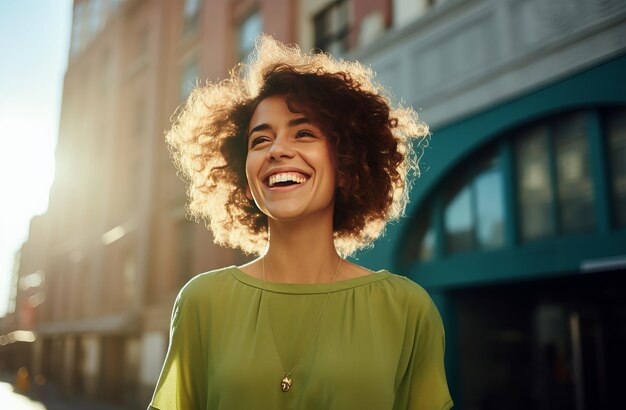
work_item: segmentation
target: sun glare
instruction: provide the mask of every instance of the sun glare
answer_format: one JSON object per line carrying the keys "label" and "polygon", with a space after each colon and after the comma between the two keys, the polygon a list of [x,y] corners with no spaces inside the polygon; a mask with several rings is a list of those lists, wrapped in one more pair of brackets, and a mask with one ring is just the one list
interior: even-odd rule
{"label": "sun glare", "polygon": [[[51,133],[49,124],[39,123],[33,119],[20,121],[18,117],[12,117],[8,121],[5,116],[0,122],[0,199],[0,248],[3,252],[2,259],[9,258],[7,252],[17,251],[21,243],[27,239],[30,218],[36,215],[47,211],[49,191],[54,177],[54,154],[55,138]],[[10,270],[11,260],[2,260],[0,264],[4,275]]]}
{"label": "sun glare", "polygon": [[50,135],[49,127],[38,125],[35,120],[27,121],[14,121],[8,124],[3,124],[0,129],[3,133],[0,154],[0,186],[3,199],[0,206],[2,217],[18,222],[37,214],[45,212],[47,208],[49,191],[54,175],[54,137]]}

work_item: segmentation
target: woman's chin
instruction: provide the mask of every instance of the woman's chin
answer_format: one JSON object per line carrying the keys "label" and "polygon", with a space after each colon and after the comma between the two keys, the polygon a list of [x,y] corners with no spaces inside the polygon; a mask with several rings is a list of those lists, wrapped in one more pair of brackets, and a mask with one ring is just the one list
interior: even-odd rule
{"label": "woman's chin", "polygon": [[332,207],[327,209],[315,209],[311,210],[301,206],[294,206],[290,207],[286,206],[282,206],[278,209],[266,209],[264,213],[268,216],[269,219],[276,223],[291,223],[301,221],[315,220],[318,224],[322,224],[326,215],[332,222]]}

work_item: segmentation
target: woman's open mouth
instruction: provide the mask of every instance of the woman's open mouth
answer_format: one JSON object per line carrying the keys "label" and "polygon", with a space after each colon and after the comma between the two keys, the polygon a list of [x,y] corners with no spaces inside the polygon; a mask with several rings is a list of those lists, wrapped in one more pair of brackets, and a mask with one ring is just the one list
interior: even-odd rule
{"label": "woman's open mouth", "polygon": [[283,172],[271,175],[266,179],[265,183],[269,188],[273,188],[286,187],[303,184],[310,178],[306,175],[298,172]]}

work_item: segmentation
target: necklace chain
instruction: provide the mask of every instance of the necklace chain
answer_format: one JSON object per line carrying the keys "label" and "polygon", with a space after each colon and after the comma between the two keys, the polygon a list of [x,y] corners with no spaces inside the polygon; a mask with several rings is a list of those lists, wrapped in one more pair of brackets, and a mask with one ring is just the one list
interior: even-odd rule
{"label": "necklace chain", "polygon": [[[291,375],[301,363],[310,348],[320,320],[325,308],[328,299],[338,274],[343,259],[341,257],[333,276],[327,291],[321,308],[314,323],[309,339],[306,346],[295,365],[290,370],[286,372],[281,382],[281,390],[284,392],[288,392],[292,385]],[[262,296],[265,301],[265,304],[270,331],[274,342],[274,346],[278,357],[281,363],[283,370],[286,368],[282,358],[278,350],[278,346],[272,324],[271,317],[270,307],[267,295],[265,295],[265,289],[262,289]],[[263,281],[266,282],[265,265],[265,256],[262,259],[262,267]]]}

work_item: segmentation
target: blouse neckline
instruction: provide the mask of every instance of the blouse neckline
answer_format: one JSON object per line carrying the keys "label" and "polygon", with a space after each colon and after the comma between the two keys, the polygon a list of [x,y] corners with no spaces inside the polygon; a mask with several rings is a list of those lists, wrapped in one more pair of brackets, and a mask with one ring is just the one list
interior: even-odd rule
{"label": "blouse neckline", "polygon": [[[250,286],[271,292],[289,294],[315,294],[328,293],[331,283],[321,283],[307,284],[295,283],[273,282],[265,281],[249,275],[235,266],[231,266],[229,269],[234,277],[241,282]],[[365,275],[348,279],[336,281],[332,286],[330,293],[346,290],[376,282],[386,278],[392,275],[389,271],[381,270]]]}

